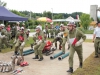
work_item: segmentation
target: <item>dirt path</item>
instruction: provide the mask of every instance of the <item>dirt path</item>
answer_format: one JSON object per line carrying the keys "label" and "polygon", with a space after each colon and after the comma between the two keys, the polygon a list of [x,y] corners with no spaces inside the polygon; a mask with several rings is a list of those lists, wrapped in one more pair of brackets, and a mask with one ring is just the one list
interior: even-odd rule
{"label": "dirt path", "polygon": [[[30,54],[30,55],[25,56],[25,62],[26,60],[29,64],[29,66],[24,67],[20,67],[23,68],[24,72],[19,75],[67,75],[69,74],[65,71],[69,69],[68,61],[68,57],[67,57],[61,61],[57,60],[59,59],[57,58],[53,60],[50,60],[50,56],[44,56],[44,60],[43,61],[33,60],[32,57],[34,57],[34,54]],[[93,54],[94,48],[93,43],[83,43],[83,57],[84,61],[92,52]],[[13,54],[13,52],[8,52],[10,53],[1,54],[0,52],[0,60],[8,61],[12,60],[10,58]],[[74,59],[74,71],[78,68],[79,64],[79,62],[77,54],[75,52]],[[14,75],[10,73],[1,73],[0,71],[0,75]],[[53,53],[55,54],[59,52],[61,51],[59,50],[58,50]],[[19,66],[16,66],[17,69]],[[67,52],[68,52],[67,48],[66,51]]]}

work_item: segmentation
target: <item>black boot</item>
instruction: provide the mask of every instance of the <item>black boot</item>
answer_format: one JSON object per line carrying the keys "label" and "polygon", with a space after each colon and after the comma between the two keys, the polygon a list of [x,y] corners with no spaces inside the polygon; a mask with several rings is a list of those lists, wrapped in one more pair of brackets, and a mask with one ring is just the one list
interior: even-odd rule
{"label": "black boot", "polygon": [[79,67],[80,68],[82,68],[83,64],[84,63],[80,62]]}
{"label": "black boot", "polygon": [[98,58],[100,56],[96,55],[95,54],[94,58]]}
{"label": "black boot", "polygon": [[71,66],[68,71],[67,69],[67,72],[73,73],[73,68]]}
{"label": "black boot", "polygon": [[31,44],[31,48],[33,48],[33,44]]}
{"label": "black boot", "polygon": [[39,59],[38,55],[37,55],[32,59]]}
{"label": "black boot", "polygon": [[11,49],[13,48],[12,44],[11,47],[10,45]]}
{"label": "black boot", "polygon": [[43,57],[38,60],[38,61],[42,61],[43,59]]}

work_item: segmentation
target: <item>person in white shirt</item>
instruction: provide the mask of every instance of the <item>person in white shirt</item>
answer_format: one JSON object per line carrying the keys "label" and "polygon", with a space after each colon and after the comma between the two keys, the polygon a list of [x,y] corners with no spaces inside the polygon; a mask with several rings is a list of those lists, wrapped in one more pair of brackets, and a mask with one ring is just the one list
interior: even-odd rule
{"label": "person in white shirt", "polygon": [[95,50],[95,56],[93,57],[98,58],[98,52],[99,50],[97,49],[100,49],[100,21],[99,23],[98,21],[97,26],[94,31],[93,35],[93,39]]}

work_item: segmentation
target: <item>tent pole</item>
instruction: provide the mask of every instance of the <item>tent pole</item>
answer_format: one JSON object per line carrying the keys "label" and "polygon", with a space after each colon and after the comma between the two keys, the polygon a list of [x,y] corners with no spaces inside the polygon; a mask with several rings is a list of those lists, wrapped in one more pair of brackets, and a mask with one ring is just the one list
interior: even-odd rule
{"label": "tent pole", "polygon": [[2,20],[3,25],[4,24],[4,20]]}

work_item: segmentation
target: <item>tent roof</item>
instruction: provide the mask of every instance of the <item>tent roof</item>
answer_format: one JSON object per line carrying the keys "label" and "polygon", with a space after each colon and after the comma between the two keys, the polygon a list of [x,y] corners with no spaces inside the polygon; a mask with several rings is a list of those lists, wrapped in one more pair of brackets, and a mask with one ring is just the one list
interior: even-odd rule
{"label": "tent roof", "polygon": [[17,15],[11,12],[4,7],[0,6],[0,20],[15,21],[27,21],[28,19],[29,18],[25,18]]}
{"label": "tent roof", "polygon": [[78,19],[74,19],[73,17],[69,16],[68,18],[64,19],[54,19],[53,22],[62,22],[71,21],[80,22],[80,20]]}

